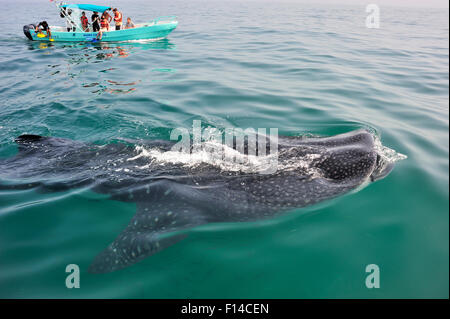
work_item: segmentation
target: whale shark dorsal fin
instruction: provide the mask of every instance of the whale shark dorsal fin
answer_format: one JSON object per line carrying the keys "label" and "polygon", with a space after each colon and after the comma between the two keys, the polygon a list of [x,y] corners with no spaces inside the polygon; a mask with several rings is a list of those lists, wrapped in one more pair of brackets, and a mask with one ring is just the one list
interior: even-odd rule
{"label": "whale shark dorsal fin", "polygon": [[39,141],[43,139],[44,139],[44,137],[39,135],[27,134],[23,134],[25,135],[21,135],[15,139],[15,142],[21,144],[27,142],[34,142]]}
{"label": "whale shark dorsal fin", "polygon": [[188,235],[184,230],[204,223],[201,218],[197,218],[199,212],[199,208],[184,202],[175,200],[169,203],[162,201],[158,203],[152,202],[137,202],[137,212],[128,225],[107,248],[98,254],[89,268],[89,272],[94,273],[105,273],[115,271],[127,267],[140,261],[186,238]]}
{"label": "whale shark dorsal fin", "polygon": [[40,136],[41,135],[27,134],[26,134],[18,136],[15,140],[16,144],[18,145],[18,149],[20,154],[26,152],[39,148],[42,143],[49,139],[48,137]]}

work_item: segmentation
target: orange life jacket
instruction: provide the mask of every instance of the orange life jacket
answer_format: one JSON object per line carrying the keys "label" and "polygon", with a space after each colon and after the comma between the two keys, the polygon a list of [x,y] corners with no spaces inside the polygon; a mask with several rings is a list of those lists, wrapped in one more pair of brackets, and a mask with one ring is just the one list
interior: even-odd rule
{"label": "orange life jacket", "polygon": [[106,18],[102,18],[101,21],[101,28],[107,28],[109,27],[109,23],[107,19]]}
{"label": "orange life jacket", "polygon": [[121,24],[122,22],[122,14],[118,11],[116,11],[115,14],[114,20],[116,24]]}

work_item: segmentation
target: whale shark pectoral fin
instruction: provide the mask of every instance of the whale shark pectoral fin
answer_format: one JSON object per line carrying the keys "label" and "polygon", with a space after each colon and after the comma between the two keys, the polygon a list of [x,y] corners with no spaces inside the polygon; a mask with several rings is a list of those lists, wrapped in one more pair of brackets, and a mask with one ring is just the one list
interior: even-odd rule
{"label": "whale shark pectoral fin", "polygon": [[89,268],[89,273],[103,273],[112,272],[132,265],[185,239],[189,235],[181,230],[203,224],[202,219],[198,217],[199,209],[184,202],[177,201],[175,208],[173,203],[168,205],[159,203],[137,203],[137,212],[128,225],[106,249],[96,256]]}
{"label": "whale shark pectoral fin", "polygon": [[106,273],[115,271],[127,267],[140,261],[164,249],[169,247],[186,238],[189,235],[184,233],[179,234],[162,236],[160,234],[152,233],[138,235],[124,231],[117,237],[115,241],[99,254],[96,257],[89,268],[89,273]]}

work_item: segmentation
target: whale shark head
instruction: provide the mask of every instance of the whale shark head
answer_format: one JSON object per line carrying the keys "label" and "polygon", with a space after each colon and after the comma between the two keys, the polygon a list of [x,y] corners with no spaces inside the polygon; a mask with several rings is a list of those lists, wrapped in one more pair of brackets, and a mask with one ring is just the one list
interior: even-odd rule
{"label": "whale shark head", "polygon": [[[319,137],[307,138],[299,140],[295,145],[298,147],[306,149],[310,153],[316,154],[317,160],[313,162],[310,166],[320,171],[316,176],[328,181],[341,184],[361,184],[364,180],[374,181],[379,180],[387,176],[393,169],[397,160],[405,159],[405,156],[381,145],[379,138],[366,130],[363,129],[325,138]],[[292,147],[293,143],[288,143],[288,147]]]}

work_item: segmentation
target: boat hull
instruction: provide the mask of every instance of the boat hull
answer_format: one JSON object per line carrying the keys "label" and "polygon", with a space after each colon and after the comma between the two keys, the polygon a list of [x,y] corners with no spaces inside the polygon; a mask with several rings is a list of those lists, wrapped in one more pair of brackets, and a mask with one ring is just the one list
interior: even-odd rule
{"label": "boat hull", "polygon": [[[142,26],[130,29],[116,30],[103,33],[101,41],[104,42],[130,41],[135,40],[158,39],[165,37],[177,27],[178,21],[168,23],[151,25]],[[54,41],[67,42],[90,42],[97,38],[98,32],[60,32],[51,30],[52,38]],[[49,37],[38,37],[34,30],[28,30],[27,34],[24,27],[24,32],[27,37],[34,41],[50,41]],[[46,36],[46,31],[42,33]]]}

